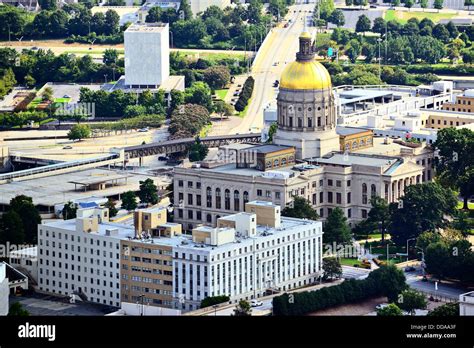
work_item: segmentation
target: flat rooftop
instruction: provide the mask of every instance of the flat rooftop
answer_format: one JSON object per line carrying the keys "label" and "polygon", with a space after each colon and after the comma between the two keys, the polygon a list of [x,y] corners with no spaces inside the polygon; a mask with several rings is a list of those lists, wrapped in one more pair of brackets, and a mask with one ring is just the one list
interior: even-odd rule
{"label": "flat rooftop", "polygon": [[395,94],[394,91],[386,90],[381,90],[359,89],[355,89],[353,90],[349,90],[337,91],[341,105],[374,99],[374,98],[391,97]]}
{"label": "flat rooftop", "polygon": [[[8,205],[11,199],[20,194],[25,194],[32,197],[34,204],[50,207],[71,200],[89,199],[93,195],[99,195],[105,197],[117,195],[130,190],[138,190],[140,181],[150,178],[161,185],[165,185],[171,181],[164,176],[157,176],[147,172],[126,172],[95,168],[69,173],[56,175],[52,175],[48,177],[36,178],[34,180],[16,181],[0,185],[0,204]],[[110,176],[116,175],[128,175],[127,182],[121,181],[115,186],[109,186],[102,190],[75,190],[75,184],[71,182],[99,181]]]}
{"label": "flat rooftop", "polygon": [[351,127],[347,127],[337,126],[336,129],[336,133],[339,135],[351,135],[360,133],[364,133],[371,130],[367,129]]}
{"label": "flat rooftop", "polygon": [[[170,237],[155,237],[147,239],[135,239],[136,242],[148,243],[152,244],[189,249],[199,249],[208,251],[216,249],[223,250],[234,247],[237,243],[242,246],[253,245],[254,238],[244,238],[236,237],[235,242],[223,244],[217,247],[200,243],[193,243],[192,236],[183,234],[178,236]],[[133,226],[117,223],[107,222],[98,224],[98,232],[83,233],[121,240],[128,240],[133,239],[135,235],[135,231]],[[257,225],[256,238],[265,238],[271,235],[280,234],[285,234],[288,230],[302,226],[316,223],[321,224],[321,222],[285,217],[281,217],[281,226],[277,229],[261,225]],[[45,225],[76,232],[76,223],[74,218],[70,220],[56,220],[51,222],[45,223]],[[107,230],[113,230],[114,228],[118,232],[114,235],[106,236]],[[200,226],[200,230],[213,230],[213,228],[206,226]]]}
{"label": "flat rooftop", "polygon": [[163,31],[168,25],[167,23],[136,23],[131,25],[127,28],[125,32],[127,33],[131,32],[150,33],[158,33]]}
{"label": "flat rooftop", "polygon": [[381,156],[364,155],[360,155],[353,153],[344,154],[342,153],[334,153],[328,157],[310,159],[317,163],[326,164],[346,166],[355,165],[359,165],[384,168],[383,167],[390,166],[398,160],[397,158],[392,158]]}

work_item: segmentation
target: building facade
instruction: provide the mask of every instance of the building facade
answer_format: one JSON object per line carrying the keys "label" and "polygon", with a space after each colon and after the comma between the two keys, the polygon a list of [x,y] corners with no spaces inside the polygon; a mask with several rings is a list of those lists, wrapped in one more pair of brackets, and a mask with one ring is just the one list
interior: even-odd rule
{"label": "building facade", "polygon": [[0,262],[0,316],[5,316],[8,314],[9,310],[9,284],[8,279],[6,275],[6,264],[2,262]]}
{"label": "building facade", "polygon": [[474,113],[474,89],[468,89],[461,95],[455,96],[454,102],[443,103],[442,110],[453,111],[461,112]]}
{"label": "building facade", "polygon": [[146,24],[132,24],[124,33],[125,59],[125,86],[134,89],[155,89],[162,85],[169,77],[169,25],[160,23],[148,23]]}

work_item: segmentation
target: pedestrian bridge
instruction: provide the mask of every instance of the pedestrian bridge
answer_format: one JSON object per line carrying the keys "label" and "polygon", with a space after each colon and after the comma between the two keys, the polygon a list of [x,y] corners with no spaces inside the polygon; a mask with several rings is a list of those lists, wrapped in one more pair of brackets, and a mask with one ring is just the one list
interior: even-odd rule
{"label": "pedestrian bridge", "polygon": [[[155,155],[176,153],[185,151],[195,142],[195,138],[185,138],[179,139],[128,147],[124,148],[125,156],[127,159],[138,158]],[[261,140],[261,133],[250,133],[248,134],[241,134],[222,136],[210,136],[201,138],[201,142],[208,147],[217,147],[234,143],[259,143]]]}

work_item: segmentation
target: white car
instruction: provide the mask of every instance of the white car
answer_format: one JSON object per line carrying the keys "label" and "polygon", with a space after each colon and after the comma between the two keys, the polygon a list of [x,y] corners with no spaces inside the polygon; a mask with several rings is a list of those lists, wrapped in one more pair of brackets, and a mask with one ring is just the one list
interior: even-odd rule
{"label": "white car", "polygon": [[383,304],[379,304],[376,306],[376,310],[380,310],[385,308],[389,305],[386,303],[381,303]]}
{"label": "white car", "polygon": [[251,301],[251,307],[258,307],[263,305],[263,302],[255,299],[254,299],[252,300]]}
{"label": "white car", "polygon": [[138,129],[138,132],[148,132],[149,128],[148,130],[148,127],[146,127],[144,128]]}

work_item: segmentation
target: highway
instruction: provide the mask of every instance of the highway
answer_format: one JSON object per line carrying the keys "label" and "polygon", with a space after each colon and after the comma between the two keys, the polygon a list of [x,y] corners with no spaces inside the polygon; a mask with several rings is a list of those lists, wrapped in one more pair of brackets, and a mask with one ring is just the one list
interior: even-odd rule
{"label": "highway", "polygon": [[307,30],[313,33],[315,32],[315,28],[308,25],[312,16],[310,12],[314,10],[314,3],[309,4],[297,4],[289,7],[289,11],[284,20],[292,19],[287,28],[274,28],[270,31],[260,49],[251,69],[251,75],[255,80],[253,95],[242,123],[228,132],[233,133],[246,133],[259,131],[263,125],[263,110],[268,103],[276,98],[277,93],[277,89],[273,87],[274,80],[279,80],[282,72],[286,64],[295,60],[295,55],[298,50],[298,38],[303,29],[307,20]]}

